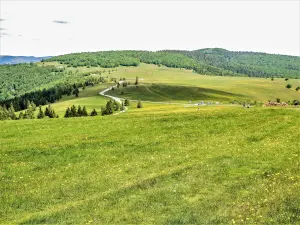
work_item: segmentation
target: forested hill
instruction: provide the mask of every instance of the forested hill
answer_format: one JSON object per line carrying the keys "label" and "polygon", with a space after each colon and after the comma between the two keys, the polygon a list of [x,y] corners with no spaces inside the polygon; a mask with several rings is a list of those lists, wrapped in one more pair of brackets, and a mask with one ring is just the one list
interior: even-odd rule
{"label": "forested hill", "polygon": [[44,61],[58,61],[67,65],[76,67],[79,66],[89,66],[114,67],[122,65],[125,66],[137,66],[140,62],[160,65],[164,65],[169,67],[184,68],[191,69],[200,74],[226,76],[238,76],[261,77],[277,77],[300,78],[300,57],[250,52],[235,52],[223,49],[216,48],[212,49],[203,49],[192,51],[170,50],[165,50],[156,52],[142,51],[112,51],[81,53],[76,53],[53,57]]}
{"label": "forested hill", "polygon": [[253,77],[279,77],[300,78],[300,57],[294,56],[281,55],[261,53],[255,52],[242,52],[230,51],[223,49],[217,48],[212,49],[203,49],[192,51],[168,51],[173,54],[174,52],[183,54],[198,61],[199,62],[226,70],[231,71],[235,73],[247,75]]}

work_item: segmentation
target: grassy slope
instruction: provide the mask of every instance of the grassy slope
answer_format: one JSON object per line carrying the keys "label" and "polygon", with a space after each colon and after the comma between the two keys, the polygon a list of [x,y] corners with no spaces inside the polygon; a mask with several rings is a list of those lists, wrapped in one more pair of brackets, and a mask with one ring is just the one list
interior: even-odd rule
{"label": "grassy slope", "polygon": [[7,121],[1,122],[0,139],[1,150],[0,179],[0,223],[94,223],[98,224],[109,223],[172,223],[188,223],[209,224],[238,222],[279,224],[288,223],[294,224],[300,221],[299,213],[300,191],[299,151],[300,125],[299,110],[252,108],[254,109],[204,108],[199,111],[193,108],[170,105],[160,106],[160,111],[150,112],[157,106],[149,104],[145,109],[130,109],[128,113],[117,116],[42,120]]}
{"label": "grassy slope", "polygon": [[[142,88],[138,89],[134,88],[129,88],[130,90],[124,90],[125,94],[125,97],[138,97],[142,100],[154,100],[157,98],[158,101],[164,100],[208,100],[225,101],[237,99],[264,101],[271,100],[279,98],[283,101],[298,99],[300,99],[300,92],[295,92],[295,87],[300,86],[300,80],[294,80],[292,79],[287,82],[279,78],[272,81],[270,79],[262,78],[234,77],[206,76],[195,74],[188,70],[183,70],[152,65],[142,64],[142,66],[126,68],[122,67],[111,75],[118,78],[123,77],[129,78],[133,84],[136,76],[140,77],[140,82],[148,85],[148,88]],[[284,88],[288,82],[293,85],[292,89]],[[159,95],[152,93],[158,90]],[[150,86],[153,84],[160,85],[158,86]],[[117,92],[118,96],[121,92]]]}

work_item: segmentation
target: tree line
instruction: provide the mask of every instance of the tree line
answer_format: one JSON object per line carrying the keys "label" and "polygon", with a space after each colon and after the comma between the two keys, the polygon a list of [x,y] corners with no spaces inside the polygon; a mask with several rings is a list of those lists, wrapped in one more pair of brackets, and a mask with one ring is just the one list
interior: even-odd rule
{"label": "tree line", "polygon": [[[17,116],[13,106],[12,104],[7,110],[6,106],[2,107],[1,105],[0,108],[0,120],[12,120],[31,119],[35,119],[35,115],[34,115],[37,108],[34,104],[30,104],[28,108],[23,112],[23,111],[20,112],[18,116]],[[49,106],[46,106],[45,110],[42,110],[41,106],[39,107],[39,111],[36,118],[39,119],[46,118],[44,117],[51,118],[57,118],[59,117],[51,106],[52,105],[47,105]]]}

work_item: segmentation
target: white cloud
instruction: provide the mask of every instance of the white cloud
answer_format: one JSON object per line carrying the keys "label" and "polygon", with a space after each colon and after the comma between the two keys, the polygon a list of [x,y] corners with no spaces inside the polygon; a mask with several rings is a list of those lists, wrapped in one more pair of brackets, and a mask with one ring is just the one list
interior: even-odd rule
{"label": "white cloud", "polygon": [[[2,54],[21,55],[55,55],[73,52],[107,50],[136,49],[150,50],[171,49],[186,49],[190,50],[202,48],[215,47],[225,48],[231,50],[245,50],[296,55],[300,55],[299,36],[299,1],[293,1],[109,1],[2,1],[1,6],[1,15],[5,15],[5,26],[10,32],[10,36],[2,37]],[[67,22],[58,24],[53,21]],[[38,43],[33,39],[39,39]]]}

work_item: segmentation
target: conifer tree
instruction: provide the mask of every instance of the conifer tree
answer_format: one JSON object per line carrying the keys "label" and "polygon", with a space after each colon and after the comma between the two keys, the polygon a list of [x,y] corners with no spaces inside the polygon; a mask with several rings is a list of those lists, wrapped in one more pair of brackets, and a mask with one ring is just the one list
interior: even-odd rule
{"label": "conifer tree", "polygon": [[23,112],[20,112],[19,115],[18,119],[20,120],[24,118],[24,116]]}
{"label": "conifer tree", "polygon": [[113,110],[114,106],[113,108],[113,102],[110,100],[109,100],[106,105],[106,111],[105,109],[106,113],[104,114],[108,115],[113,114]]}
{"label": "conifer tree", "polygon": [[40,105],[39,110],[39,112],[37,116],[37,119],[41,119],[45,117],[45,115]]}
{"label": "conifer tree", "polygon": [[143,106],[142,107],[142,102],[139,100],[137,104],[137,108],[142,108]]}
{"label": "conifer tree", "polygon": [[50,117],[50,112],[48,106],[46,106],[44,115]]}
{"label": "conifer tree", "polygon": [[73,92],[73,95],[74,93],[77,98],[79,95],[79,89],[76,87]]}
{"label": "conifer tree", "polygon": [[76,107],[77,106],[73,105],[72,104],[70,117],[77,117],[77,112]]}
{"label": "conifer tree", "polygon": [[37,110],[36,109],[36,104],[32,101],[31,100],[31,104],[30,104],[32,108],[33,111]]}
{"label": "conifer tree", "polygon": [[80,105],[79,104],[77,111],[77,116],[81,117],[83,113]]}
{"label": "conifer tree", "polygon": [[85,105],[82,110],[82,116],[88,116],[88,115]]}
{"label": "conifer tree", "polygon": [[113,109],[114,111],[118,111],[119,109],[119,105],[114,99],[113,104]]}
{"label": "conifer tree", "polygon": [[91,113],[91,116],[96,116],[97,114],[97,112],[94,108]]}
{"label": "conifer tree", "polygon": [[120,108],[120,111],[125,111],[125,106],[123,100]]}
{"label": "conifer tree", "polygon": [[8,112],[9,117],[13,120],[16,120],[17,118],[15,114],[15,110],[13,106],[13,104],[11,104],[9,109]]}
{"label": "conifer tree", "polygon": [[131,105],[130,104],[129,100],[127,99],[125,99],[124,105],[127,106]]}
{"label": "conifer tree", "polygon": [[64,117],[67,118],[71,116],[71,111],[69,107],[66,109],[66,111]]}

